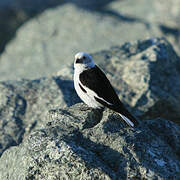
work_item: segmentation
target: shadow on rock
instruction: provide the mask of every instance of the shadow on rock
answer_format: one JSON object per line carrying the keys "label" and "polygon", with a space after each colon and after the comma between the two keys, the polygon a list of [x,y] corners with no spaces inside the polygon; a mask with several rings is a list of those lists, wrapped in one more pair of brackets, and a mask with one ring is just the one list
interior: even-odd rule
{"label": "shadow on rock", "polygon": [[77,103],[81,102],[81,101],[76,92],[74,88],[74,84],[73,81],[69,80],[64,80],[57,77],[55,77],[53,78],[56,83],[63,94],[64,100],[66,102],[67,106],[71,106]]}
{"label": "shadow on rock", "polygon": [[[77,7],[82,8],[89,11],[100,11],[105,8],[111,3],[117,0],[97,0],[99,1],[95,0],[90,0],[92,1],[84,0],[70,0],[68,1],[76,5]],[[122,0],[118,0],[120,1]]]}
{"label": "shadow on rock", "polygon": [[177,44],[178,43],[180,42],[180,29],[175,27],[173,28],[174,27],[169,27],[165,25],[161,24],[160,26],[159,24],[159,27],[161,31],[165,36],[169,35],[173,36]]}

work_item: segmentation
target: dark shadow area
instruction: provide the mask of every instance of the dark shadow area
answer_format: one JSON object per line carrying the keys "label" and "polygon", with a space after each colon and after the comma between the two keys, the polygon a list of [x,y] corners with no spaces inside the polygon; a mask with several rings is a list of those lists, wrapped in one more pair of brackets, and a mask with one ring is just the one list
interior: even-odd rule
{"label": "dark shadow area", "polygon": [[69,80],[65,80],[61,79],[58,77],[53,77],[53,79],[56,83],[59,88],[63,94],[63,98],[67,105],[67,106],[71,106],[77,103],[82,102],[78,96],[74,88],[74,84],[73,81]]}
{"label": "dark shadow area", "polygon": [[83,129],[86,129],[91,128],[97,125],[101,120],[103,116],[103,109],[91,109],[93,110],[89,113],[88,114],[88,118],[87,116],[86,122],[83,127]]}
{"label": "dark shadow area", "polygon": [[119,1],[119,2],[123,0],[90,0],[92,1],[86,0],[67,0],[67,2],[70,2],[77,6],[79,8],[81,8],[85,10],[92,11],[100,11],[105,8],[111,3],[115,1]]}
{"label": "dark shadow area", "polygon": [[19,128],[17,132],[18,133],[14,135],[18,137],[18,138],[16,143],[19,144],[22,142],[23,138],[23,136],[25,132],[23,121],[22,119],[24,118],[26,111],[27,107],[27,103],[25,99],[21,96],[18,93],[15,99],[15,107],[12,118],[14,118],[17,126]]}
{"label": "dark shadow area", "polygon": [[174,28],[166,26],[162,24],[160,25],[159,26],[159,27],[162,33],[166,36],[168,35],[173,36],[177,44],[178,43],[180,42],[180,28]]}

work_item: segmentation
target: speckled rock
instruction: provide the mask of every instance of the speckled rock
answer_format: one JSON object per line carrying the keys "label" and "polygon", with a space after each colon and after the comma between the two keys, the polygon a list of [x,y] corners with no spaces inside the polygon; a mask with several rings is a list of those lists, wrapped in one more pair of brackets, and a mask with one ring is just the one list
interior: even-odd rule
{"label": "speckled rock", "polygon": [[[179,111],[180,107],[180,71],[179,58],[173,50],[170,44],[165,39],[150,39],[131,43],[127,43],[122,46],[112,48],[109,50],[93,54],[94,59],[104,70],[117,92],[121,100],[140,121],[147,119],[147,120],[161,117],[179,123],[180,115]],[[81,101],[77,96],[73,86],[73,73],[72,66],[66,66],[52,77],[33,80],[28,80],[1,82],[0,87],[0,154],[6,149],[12,146],[17,145],[22,142],[23,138],[31,132],[38,128],[42,127],[47,123],[47,119],[44,118],[49,109],[57,107],[63,107],[72,105]]]}
{"label": "speckled rock", "polygon": [[50,118],[45,128],[32,133],[20,146],[13,147],[4,152],[0,160],[0,179],[5,180],[18,179],[22,180],[27,179],[88,179],[145,179],[180,179],[180,153],[180,127],[172,122],[161,119],[157,119],[148,121],[144,121],[135,129],[127,128],[118,115],[109,110],[103,112],[93,111],[82,104],[77,104],[69,108],[50,110],[48,118]]}
{"label": "speckled rock", "polygon": [[61,76],[58,76],[50,78],[44,78],[36,80],[27,80],[15,81],[1,82],[0,85],[0,156],[4,150],[11,146],[16,145],[22,142],[23,137],[30,133],[34,129],[41,127],[46,123],[45,117],[49,109],[57,107],[63,107],[77,103],[79,100],[74,89],[73,82],[69,78]]}

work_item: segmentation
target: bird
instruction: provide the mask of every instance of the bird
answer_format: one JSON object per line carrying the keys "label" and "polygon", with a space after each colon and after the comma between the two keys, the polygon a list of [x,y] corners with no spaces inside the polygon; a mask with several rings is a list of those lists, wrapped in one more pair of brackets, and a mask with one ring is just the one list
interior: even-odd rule
{"label": "bird", "polygon": [[74,66],[74,87],[78,95],[85,104],[94,109],[101,109],[105,107],[106,107],[118,113],[123,120],[131,127],[135,127],[139,124],[138,123],[137,119],[126,109],[124,105],[120,100],[118,96],[110,82],[103,71],[95,64],[93,59],[88,53],[82,52],[80,52],[75,55]]}

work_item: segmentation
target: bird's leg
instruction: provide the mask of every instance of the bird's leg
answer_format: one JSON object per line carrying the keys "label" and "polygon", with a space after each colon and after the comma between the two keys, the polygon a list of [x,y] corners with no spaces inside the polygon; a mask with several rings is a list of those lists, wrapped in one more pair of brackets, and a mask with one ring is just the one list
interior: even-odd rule
{"label": "bird's leg", "polygon": [[104,107],[100,107],[102,108],[92,109],[93,114],[94,113],[98,113],[102,114],[105,109]]}
{"label": "bird's leg", "polygon": [[85,111],[93,109],[87,105],[83,103],[81,107],[80,106],[80,111]]}
{"label": "bird's leg", "polygon": [[83,129],[91,128],[98,124],[101,120],[103,115],[103,112],[104,108],[98,109],[93,109],[93,107],[91,112],[88,112],[88,116],[86,120],[86,122],[83,127]]}

